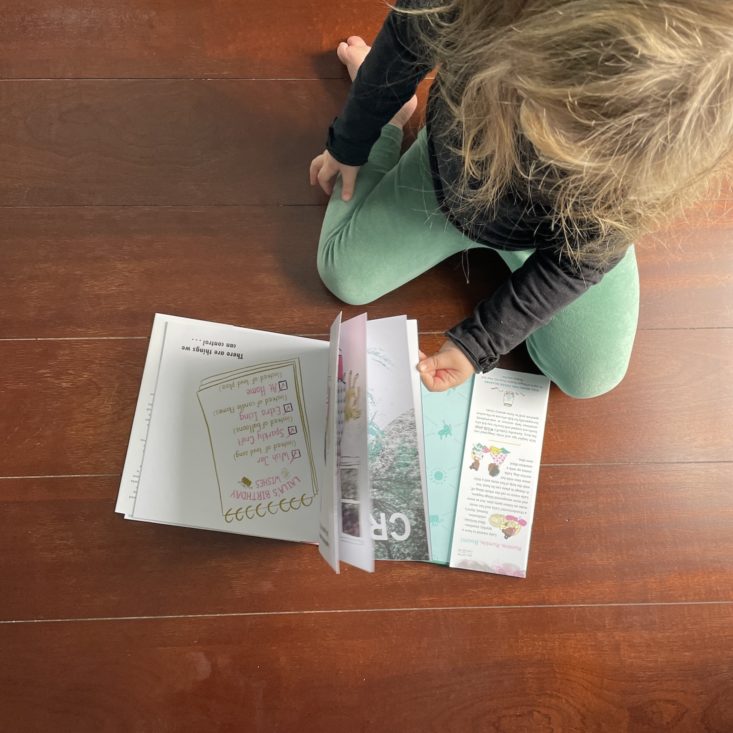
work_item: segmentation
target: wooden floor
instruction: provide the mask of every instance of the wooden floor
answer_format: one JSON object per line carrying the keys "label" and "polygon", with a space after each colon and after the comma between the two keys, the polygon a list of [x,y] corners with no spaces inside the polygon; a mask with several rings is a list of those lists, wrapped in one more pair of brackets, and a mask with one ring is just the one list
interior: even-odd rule
{"label": "wooden floor", "polygon": [[[311,547],[125,521],[113,511],[153,315],[157,311],[295,334],[323,336],[340,306],[320,284],[313,262],[325,198],[307,185],[307,169],[349,87],[331,49],[351,32],[373,36],[385,12],[380,0],[281,0],[273,4],[246,0],[6,0],[2,12],[0,68],[0,435],[0,730],[12,732],[309,731],[442,732],[733,731],[733,220],[726,195],[639,248],[643,298],[638,337],[629,376],[614,393],[593,401],[574,401],[552,389],[528,577],[524,581],[419,564],[381,563],[373,576],[352,569],[335,576]],[[495,258],[472,258],[470,286],[455,259],[369,307],[370,317],[404,313],[419,319],[423,343],[428,348],[504,275]],[[529,368],[521,349],[503,363]]]}

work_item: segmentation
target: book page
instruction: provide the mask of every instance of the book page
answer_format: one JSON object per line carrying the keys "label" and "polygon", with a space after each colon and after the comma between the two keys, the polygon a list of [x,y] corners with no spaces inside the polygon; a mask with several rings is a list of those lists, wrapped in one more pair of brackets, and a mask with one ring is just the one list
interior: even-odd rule
{"label": "book page", "polygon": [[325,342],[187,319],[162,317],[166,324],[154,396],[136,495],[128,513],[129,518],[276,538],[315,542],[318,534],[318,502],[314,500],[324,482],[325,388],[323,376],[327,371],[328,346]]}
{"label": "book page", "polygon": [[339,424],[338,383],[337,378],[339,359],[341,320],[341,312],[331,325],[329,342],[328,365],[326,375],[327,396],[326,403],[325,460],[328,490],[323,492],[320,497],[318,542],[320,554],[336,573],[340,572],[339,560],[337,483],[338,479],[338,440]]}
{"label": "book page", "polygon": [[408,343],[410,337],[405,316],[368,321],[367,332],[369,465],[372,502],[372,533],[375,543],[376,559],[416,560],[429,560],[424,484],[422,478],[420,451],[422,447],[418,445],[413,380],[416,363],[412,363]]}
{"label": "book page", "polygon": [[340,537],[339,542],[340,557],[343,561],[369,572],[374,572],[374,550],[370,523],[371,509],[368,457],[367,379],[367,315],[361,315],[342,323],[340,337],[340,357],[338,369],[339,421],[337,453],[338,458],[339,520]]}
{"label": "book page", "polygon": [[300,358],[264,363],[203,380],[197,394],[207,428],[223,517],[228,522],[240,522],[310,507],[318,493],[318,477],[314,460],[311,438],[305,412]]}
{"label": "book page", "polygon": [[420,482],[422,489],[423,513],[423,521],[426,528],[426,535],[428,558],[432,557],[431,540],[429,529],[429,501],[426,478],[426,470],[425,447],[423,427],[422,392],[422,382],[416,366],[420,360],[419,353],[418,325],[416,320],[408,319],[406,323],[407,333],[407,342],[410,382],[412,393],[412,398],[415,410],[415,421],[417,437],[417,444],[420,474]]}
{"label": "book page", "polygon": [[431,548],[431,561],[448,565],[466,434],[473,384],[473,377],[459,386],[443,392],[432,392],[422,387],[423,423]]}
{"label": "book page", "polygon": [[549,380],[543,376],[496,369],[475,377],[464,452],[450,559],[450,566],[525,578],[549,392]]}
{"label": "book page", "polygon": [[157,384],[167,321],[165,316],[156,313],[154,320],[133,422],[117,500],[115,511],[127,515],[132,511],[137,493],[145,451],[149,426]]}

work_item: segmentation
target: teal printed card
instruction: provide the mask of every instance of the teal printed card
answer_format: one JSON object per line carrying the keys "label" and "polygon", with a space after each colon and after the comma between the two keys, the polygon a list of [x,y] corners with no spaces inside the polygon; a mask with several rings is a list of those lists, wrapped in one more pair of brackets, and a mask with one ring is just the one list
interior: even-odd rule
{"label": "teal printed card", "polygon": [[473,377],[461,385],[445,392],[431,392],[422,387],[422,400],[426,469],[432,561],[447,565],[449,558],[466,432],[473,385]]}

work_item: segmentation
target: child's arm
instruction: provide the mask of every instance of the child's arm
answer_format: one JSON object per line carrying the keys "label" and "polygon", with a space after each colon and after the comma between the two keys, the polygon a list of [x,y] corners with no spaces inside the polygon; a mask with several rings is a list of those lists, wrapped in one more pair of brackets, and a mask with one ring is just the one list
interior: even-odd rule
{"label": "child's arm", "polygon": [[471,359],[477,371],[488,371],[496,365],[501,355],[509,352],[595,284],[621,259],[622,254],[603,267],[574,263],[550,247],[537,250],[505,281],[491,295],[476,306],[472,315],[449,330],[446,335]]}
{"label": "child's arm", "polygon": [[[417,86],[433,66],[414,33],[418,18],[391,11],[387,17],[372,46],[371,50],[358,70],[341,114],[335,119],[329,129],[326,148],[334,159],[345,165],[359,166],[366,162],[371,148],[379,137],[382,128],[415,93]],[[395,5],[407,7],[423,4],[412,0],[402,0]]]}
{"label": "child's arm", "polygon": [[624,255],[619,255],[605,266],[596,268],[589,265],[576,265],[550,248],[539,249],[491,295],[476,306],[473,314],[447,332],[448,339],[437,353],[429,357],[422,355],[418,368],[425,386],[432,391],[442,391],[465,381],[472,373],[488,371],[496,365],[502,355],[508,353],[539,327],[546,324],[561,310],[580,296],[592,285],[599,282],[605,273],[614,267]]}

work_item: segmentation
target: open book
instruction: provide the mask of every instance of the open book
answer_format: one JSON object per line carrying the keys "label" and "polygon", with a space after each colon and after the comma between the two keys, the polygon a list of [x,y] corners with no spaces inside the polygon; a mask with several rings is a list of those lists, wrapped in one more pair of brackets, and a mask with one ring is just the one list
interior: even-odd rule
{"label": "open book", "polygon": [[[418,360],[417,323],[402,316],[368,321],[365,315],[332,325],[329,342],[159,314],[155,317],[116,508],[125,518],[317,544],[323,557],[337,572],[342,561],[372,572],[375,558],[428,561],[523,576],[536,487],[548,383],[544,377],[497,371],[475,378],[474,392],[505,374],[500,390],[503,403],[511,391],[520,423],[531,406],[533,431],[509,427],[510,418],[494,439],[484,433],[487,407],[496,396],[493,386],[470,406],[469,384],[438,396],[422,390],[416,366]],[[497,562],[495,558],[467,551],[482,520],[492,531],[515,527],[512,544],[525,540],[519,564]],[[441,467],[464,464],[482,444],[476,475],[469,465],[457,503],[460,472]],[[477,492],[496,489],[491,515],[481,518],[486,501],[476,502]],[[498,466],[502,483],[488,474],[479,467]],[[514,491],[523,500],[510,506],[506,491]],[[446,547],[452,534],[455,546],[450,558]]]}
{"label": "open book", "polygon": [[525,578],[527,566],[549,392],[549,380],[541,375],[495,369],[447,392],[433,393],[423,390],[422,401],[430,519],[432,560],[457,567]]}

